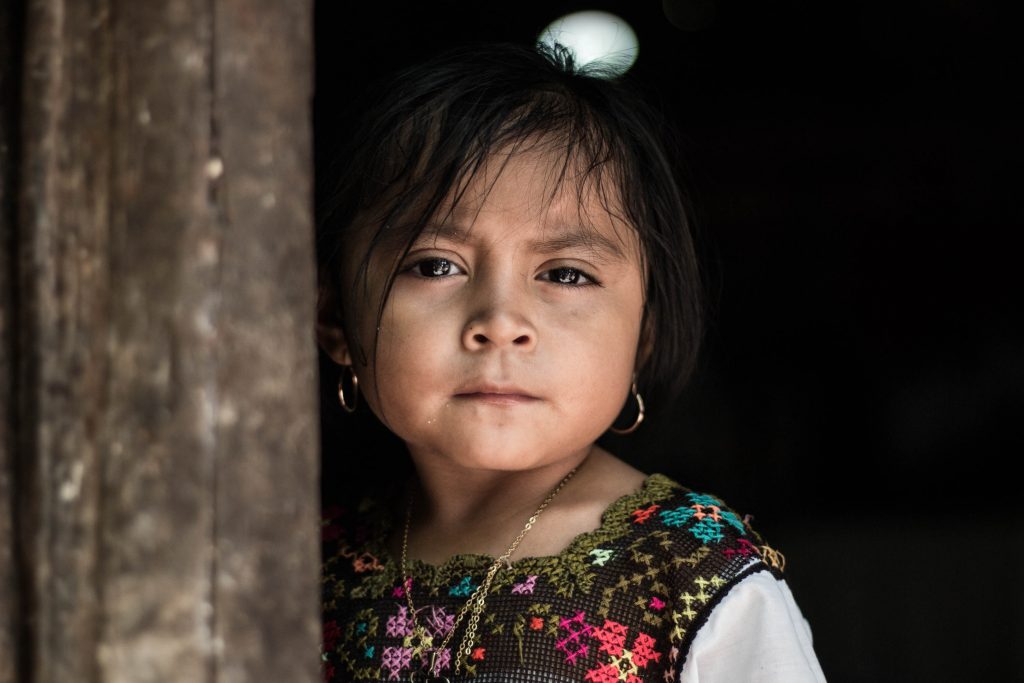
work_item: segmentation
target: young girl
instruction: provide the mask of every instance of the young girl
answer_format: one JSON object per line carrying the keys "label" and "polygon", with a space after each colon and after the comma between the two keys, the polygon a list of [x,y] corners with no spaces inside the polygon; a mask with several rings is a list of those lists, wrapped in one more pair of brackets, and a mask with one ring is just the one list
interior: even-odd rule
{"label": "young girl", "polygon": [[[621,84],[580,72],[562,49],[495,46],[456,51],[401,74],[371,108],[342,163],[344,170],[322,221],[319,340],[340,367],[338,398],[348,412],[371,412],[405,444],[413,468],[385,470],[371,488],[327,510],[324,531],[324,662],[327,681],[373,680],[791,682],[824,680],[811,646],[810,631],[782,578],[783,557],[764,544],[746,521],[713,496],[691,491],[661,475],[641,473],[594,443],[610,428],[624,434],[638,427],[644,416],[643,393],[678,390],[691,371],[700,337],[699,277],[681,195],[659,138],[659,121]],[[376,458],[372,444],[360,457]]]}

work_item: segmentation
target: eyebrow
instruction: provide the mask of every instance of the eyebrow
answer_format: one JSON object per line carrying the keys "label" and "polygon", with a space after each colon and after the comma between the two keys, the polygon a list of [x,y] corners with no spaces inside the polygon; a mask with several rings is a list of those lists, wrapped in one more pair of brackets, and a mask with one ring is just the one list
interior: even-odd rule
{"label": "eyebrow", "polygon": [[[592,252],[595,256],[621,260],[626,260],[626,254],[620,244],[595,230],[590,230],[580,227],[572,227],[559,230],[549,238],[530,241],[528,246],[534,253],[551,254],[562,251],[582,248]],[[417,239],[417,242],[440,238],[463,244],[468,242],[470,235],[469,231],[454,223],[429,224]]]}
{"label": "eyebrow", "polygon": [[624,260],[626,257],[620,245],[597,231],[580,228],[572,228],[562,231],[547,239],[532,241],[529,245],[534,252],[548,254],[570,249],[584,248],[599,256],[604,255],[615,259]]}

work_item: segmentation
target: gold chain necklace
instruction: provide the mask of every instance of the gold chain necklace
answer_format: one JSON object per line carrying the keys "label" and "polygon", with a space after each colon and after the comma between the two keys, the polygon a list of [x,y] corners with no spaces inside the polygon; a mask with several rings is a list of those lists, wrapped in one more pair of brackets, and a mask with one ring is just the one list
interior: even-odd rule
{"label": "gold chain necklace", "polygon": [[447,646],[467,613],[471,612],[466,631],[458,647],[453,672],[458,675],[464,657],[470,656],[481,616],[492,581],[503,564],[510,565],[509,559],[546,508],[579,468],[578,464],[561,481],[540,505],[506,551],[493,562],[480,585],[475,589],[464,606],[458,612],[450,629],[438,647],[433,648],[433,637],[426,628],[418,623],[411,593],[412,581],[408,568],[408,540],[411,518],[413,499],[410,494],[403,534],[401,561],[403,576],[403,585],[412,626],[412,634],[406,638],[405,647],[413,647],[413,658],[425,659],[424,654],[430,650],[430,662],[425,678],[417,678],[419,672],[413,671],[409,680],[414,683],[421,681],[437,681],[443,683],[450,683],[448,678],[440,676],[438,656]]}

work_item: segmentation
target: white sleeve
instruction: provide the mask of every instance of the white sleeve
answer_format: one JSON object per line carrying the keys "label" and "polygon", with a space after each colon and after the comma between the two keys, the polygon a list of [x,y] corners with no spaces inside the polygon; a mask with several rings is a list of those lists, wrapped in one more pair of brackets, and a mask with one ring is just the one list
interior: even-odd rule
{"label": "white sleeve", "polygon": [[752,574],[735,585],[712,611],[708,619],[695,636],[679,678],[680,683],[823,683],[825,679],[813,649],[810,628],[800,612],[786,583],[766,571]]}

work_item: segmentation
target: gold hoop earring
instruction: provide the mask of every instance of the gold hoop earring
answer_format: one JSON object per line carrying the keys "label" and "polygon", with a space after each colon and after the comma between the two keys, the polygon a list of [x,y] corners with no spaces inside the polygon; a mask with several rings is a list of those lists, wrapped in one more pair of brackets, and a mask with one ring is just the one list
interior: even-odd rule
{"label": "gold hoop earring", "polygon": [[610,431],[619,435],[625,435],[634,433],[643,421],[645,414],[645,405],[642,397],[638,392],[635,380],[634,380],[631,387],[631,392],[635,399],[638,407],[638,414],[633,424],[627,428],[623,429],[618,429],[613,426],[609,427]]}
{"label": "gold hoop earring", "polygon": [[344,389],[344,372],[339,375],[338,392],[340,403],[343,409],[350,414],[356,411],[358,399],[358,378],[352,366],[342,366],[344,370],[348,371],[352,388],[352,400],[351,405],[347,402]]}

